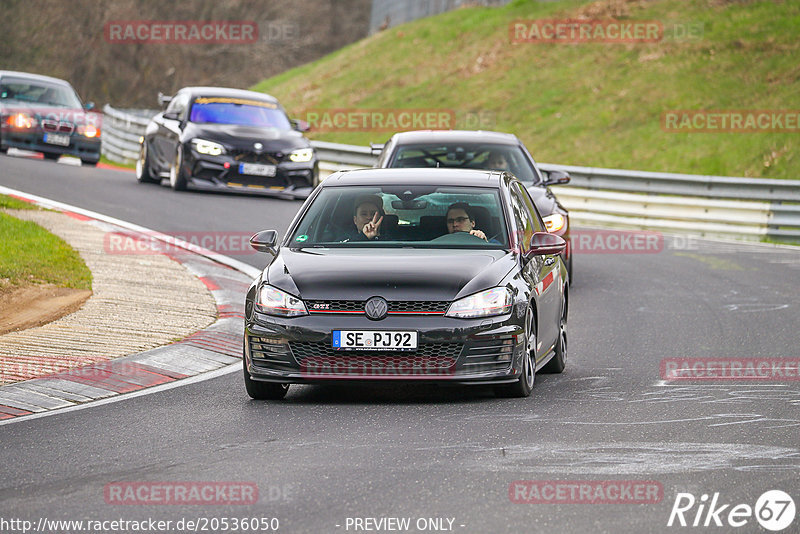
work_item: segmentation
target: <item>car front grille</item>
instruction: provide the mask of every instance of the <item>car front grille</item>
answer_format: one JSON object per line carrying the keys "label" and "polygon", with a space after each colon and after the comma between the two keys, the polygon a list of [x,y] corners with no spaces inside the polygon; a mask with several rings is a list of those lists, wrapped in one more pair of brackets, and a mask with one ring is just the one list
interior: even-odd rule
{"label": "car front grille", "polygon": [[[388,301],[388,315],[444,315],[450,303],[447,301]],[[340,300],[327,300],[323,301],[315,300],[310,301],[306,301],[309,313],[314,314],[335,314],[339,313],[356,314],[364,314],[364,308],[366,301]]]}
{"label": "car front grille", "polygon": [[431,343],[421,345],[416,351],[410,352],[380,351],[337,351],[324,342],[290,342],[291,351],[300,365],[303,372],[309,375],[338,375],[351,377],[364,376],[365,378],[379,376],[387,377],[410,378],[421,376],[452,375],[458,358],[463,348],[462,343]]}
{"label": "car front grille", "polygon": [[42,119],[41,123],[43,130],[47,132],[58,133],[62,133],[71,134],[74,130],[75,126],[72,123],[64,121],[59,121],[51,119]]}
{"label": "car front grille", "polygon": [[257,153],[253,151],[244,149],[234,149],[229,151],[229,153],[233,159],[241,163],[271,164],[275,165],[285,160],[287,155],[281,152],[267,152]]}

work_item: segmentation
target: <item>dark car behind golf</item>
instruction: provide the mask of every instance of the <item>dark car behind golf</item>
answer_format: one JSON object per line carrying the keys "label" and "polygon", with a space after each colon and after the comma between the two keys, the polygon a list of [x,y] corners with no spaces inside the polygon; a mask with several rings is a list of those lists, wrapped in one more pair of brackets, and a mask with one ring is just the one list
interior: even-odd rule
{"label": "dark car behind golf", "polygon": [[[499,396],[529,396],[536,371],[561,372],[565,366],[567,342],[568,276],[561,255],[566,242],[547,231],[525,187],[508,172],[442,169],[367,169],[334,173],[319,186],[299,211],[279,247],[276,232],[268,229],[253,236],[251,243],[257,250],[268,251],[275,256],[248,290],[245,307],[244,378],[248,395],[258,399],[282,399],[290,384],[337,380],[368,381],[393,380],[492,385]],[[450,205],[467,202],[471,212],[482,219],[486,239],[463,232],[442,232]],[[353,212],[365,199],[378,199],[384,215],[374,217],[382,232],[372,240],[359,235]]]}
{"label": "dark car behind golf", "polygon": [[216,87],[185,87],[171,97],[159,97],[162,103],[168,104],[164,112],[157,114],[148,125],[141,141],[140,155],[136,165],[136,177],[141,182],[159,182],[164,178],[169,179],[171,187],[176,190],[191,188],[266,194],[295,198],[306,198],[319,179],[316,153],[300,131],[308,128],[299,121],[291,120],[275,97],[258,92]]}
{"label": "dark car behind golf", "polygon": [[[486,169],[502,170],[513,173],[527,188],[549,231],[564,238],[567,244],[563,257],[572,278],[573,270],[572,251],[570,245],[569,211],[560,203],[548,186],[567,184],[570,179],[568,173],[557,171],[548,173],[540,170],[530,153],[518,137],[512,134],[487,131],[427,130],[396,133],[383,147],[376,167],[387,168],[435,167]],[[492,157],[500,157],[500,163],[495,163]]]}
{"label": "dark car behind golf", "polygon": [[41,152],[45,159],[57,160],[62,155],[78,157],[83,164],[92,166],[98,164],[101,148],[101,115],[90,111],[94,107],[93,103],[83,104],[79,96],[67,81],[47,76],[11,71],[0,71],[0,153],[5,153],[10,148]]}

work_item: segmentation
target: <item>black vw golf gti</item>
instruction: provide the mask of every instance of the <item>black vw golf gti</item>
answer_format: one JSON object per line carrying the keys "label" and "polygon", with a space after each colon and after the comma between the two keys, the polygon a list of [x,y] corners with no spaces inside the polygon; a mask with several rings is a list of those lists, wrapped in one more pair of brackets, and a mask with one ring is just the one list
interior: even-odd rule
{"label": "black vw golf gti", "polygon": [[269,194],[294,198],[306,198],[318,181],[317,159],[309,141],[300,133],[308,127],[300,121],[291,120],[275,98],[259,92],[215,87],[186,87],[172,97],[160,97],[160,101],[169,105],[151,120],[141,141],[140,154],[136,166],[136,177],[141,182],[158,182],[167,177],[173,189],[183,190],[190,186],[194,188]]}
{"label": "black vw golf gti", "polygon": [[292,384],[338,380],[373,381],[384,380],[433,381],[455,384],[491,384],[500,396],[529,396],[537,371],[561,373],[565,365],[567,346],[568,273],[561,257],[566,242],[560,237],[548,232],[526,188],[509,172],[443,169],[368,169],[338,172],[327,178],[301,208],[280,245],[275,230],[264,230],[251,237],[251,246],[274,257],[248,290],[245,306],[244,379],[248,394],[255,399],[280,399]]}

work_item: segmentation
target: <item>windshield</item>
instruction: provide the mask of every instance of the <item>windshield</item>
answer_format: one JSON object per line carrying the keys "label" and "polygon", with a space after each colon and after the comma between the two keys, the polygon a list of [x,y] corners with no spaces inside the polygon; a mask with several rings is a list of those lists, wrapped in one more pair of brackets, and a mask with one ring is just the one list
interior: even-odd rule
{"label": "windshield", "polygon": [[264,101],[245,99],[222,97],[204,98],[196,98],[192,106],[189,121],[197,123],[225,124],[249,126],[279,130],[291,130],[292,126],[286,114],[274,103]]}
{"label": "windshield", "polygon": [[70,87],[52,84],[45,82],[22,79],[8,78],[3,78],[0,84],[0,100],[7,101],[15,101],[40,106],[49,106],[75,108],[82,108],[81,102],[77,95]]}
{"label": "windshield", "polygon": [[[505,219],[497,189],[463,187],[411,186],[331,187],[322,190],[290,237],[290,248],[320,247],[360,247],[481,248],[507,248],[508,243]],[[377,226],[377,237],[370,239],[364,235],[363,225],[370,222]],[[478,236],[471,234],[469,230],[476,230]]]}
{"label": "windshield", "polygon": [[481,169],[509,171],[524,183],[538,183],[539,180],[529,160],[519,146],[503,144],[471,143],[436,143],[399,146],[389,164],[392,168],[439,167]]}

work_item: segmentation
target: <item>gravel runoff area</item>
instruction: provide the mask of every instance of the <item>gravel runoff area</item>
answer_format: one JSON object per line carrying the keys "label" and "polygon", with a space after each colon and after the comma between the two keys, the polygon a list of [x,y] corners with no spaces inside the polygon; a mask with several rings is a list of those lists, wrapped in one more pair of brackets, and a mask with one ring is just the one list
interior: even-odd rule
{"label": "gravel runoff area", "polygon": [[[39,197],[15,192],[17,196],[64,213],[24,211],[19,216],[36,222],[63,238],[77,250],[93,273],[93,296],[76,312],[46,325],[0,336],[0,370],[9,381],[0,384],[0,425],[46,415],[53,410],[80,409],[93,401],[111,401],[116,396],[155,386],[171,387],[171,383],[185,379],[197,380],[241,370],[244,308],[244,296],[258,269],[202,248],[176,243],[172,238],[129,223]],[[117,247],[108,245],[111,239],[127,238],[145,246],[127,254],[119,253]]]}

